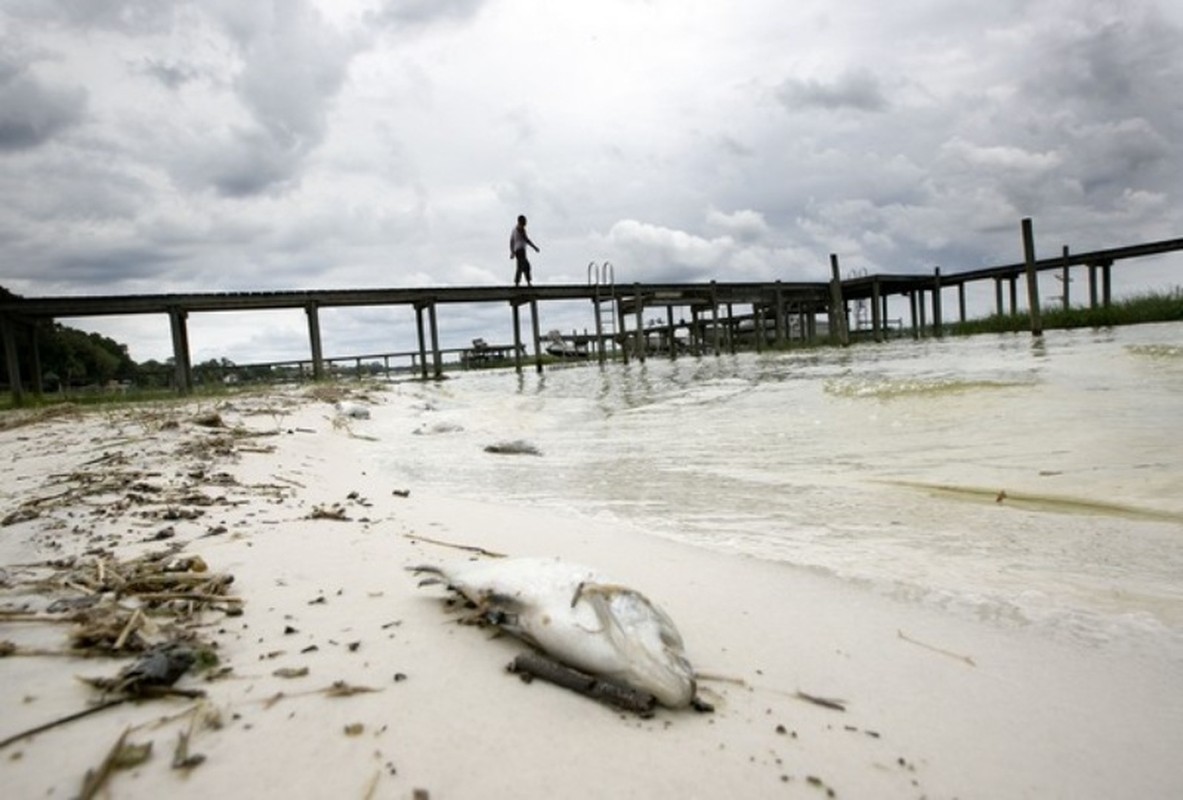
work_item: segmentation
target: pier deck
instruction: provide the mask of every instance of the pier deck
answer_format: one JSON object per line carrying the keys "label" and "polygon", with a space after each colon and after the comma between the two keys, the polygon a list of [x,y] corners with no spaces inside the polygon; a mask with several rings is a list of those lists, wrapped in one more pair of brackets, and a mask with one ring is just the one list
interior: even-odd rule
{"label": "pier deck", "polygon": [[[599,283],[599,275],[587,284],[538,285],[531,287],[495,286],[319,290],[92,296],[19,297],[6,293],[0,297],[0,323],[9,383],[15,403],[21,403],[27,379],[38,394],[41,386],[36,328],[55,319],[146,314],[169,316],[178,391],[187,392],[193,388],[187,321],[189,314],[302,308],[307,315],[313,377],[323,378],[325,360],[321,346],[319,309],[343,307],[407,306],[415,311],[418,336],[418,363],[423,379],[443,374],[437,319],[438,307],[461,303],[506,304],[512,309],[515,341],[502,347],[520,371],[526,349],[520,336],[520,309],[530,309],[536,369],[543,370],[543,352],[538,304],[553,301],[586,301],[595,307],[596,335],[589,338],[602,360],[607,343],[620,344],[624,357],[644,358],[649,346],[642,316],[645,308],[666,308],[667,323],[664,330],[671,355],[678,353],[674,332],[685,328],[695,352],[717,352],[731,346],[745,325],[764,334],[752,337],[759,348],[771,328],[774,342],[785,343],[794,329],[804,340],[816,337],[818,314],[828,314],[830,335],[846,344],[850,301],[871,301],[871,336],[878,341],[885,335],[888,296],[902,295],[910,298],[913,329],[924,328],[925,294],[931,295],[934,331],[942,326],[942,291],[957,290],[961,320],[965,319],[965,286],[983,280],[995,281],[997,313],[1004,313],[1004,285],[1009,287],[1011,313],[1017,309],[1017,281],[1026,274],[1032,308],[1038,309],[1038,289],[1031,295],[1033,276],[1044,270],[1062,270],[1067,304],[1068,269],[1087,267],[1091,305],[1110,304],[1110,268],[1118,261],[1183,250],[1183,238],[1089,252],[1071,254],[1065,246],[1061,256],[985,268],[926,275],[879,274],[840,279],[837,256],[831,255],[832,281],[824,282]],[[687,309],[692,321],[675,323],[673,308]],[[735,315],[735,306],[750,306],[750,314]],[[1029,220],[1024,220],[1024,236],[1029,239]]]}

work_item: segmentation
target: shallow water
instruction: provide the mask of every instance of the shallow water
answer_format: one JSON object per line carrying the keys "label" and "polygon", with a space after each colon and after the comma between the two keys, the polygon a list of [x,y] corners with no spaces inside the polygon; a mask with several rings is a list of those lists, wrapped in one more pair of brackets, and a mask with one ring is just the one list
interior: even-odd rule
{"label": "shallow water", "polygon": [[[650,534],[796,565],[888,595],[1005,625],[1029,627],[1094,646],[1150,650],[1183,660],[1183,323],[1101,330],[912,341],[802,351],[581,366],[518,375],[512,371],[469,373],[439,384],[399,384],[394,392],[412,415],[377,416],[368,431],[386,443],[379,465],[396,483],[522,507],[555,507],[627,523]],[[484,446],[518,439],[539,449],[541,456],[487,454]]]}

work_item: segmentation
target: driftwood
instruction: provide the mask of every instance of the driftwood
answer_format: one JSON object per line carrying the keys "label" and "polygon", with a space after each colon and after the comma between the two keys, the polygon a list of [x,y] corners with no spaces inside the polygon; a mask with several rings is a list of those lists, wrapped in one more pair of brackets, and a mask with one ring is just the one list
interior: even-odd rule
{"label": "driftwood", "polygon": [[897,630],[898,636],[902,640],[930,651],[936,653],[964,662],[970,666],[976,667],[976,663],[972,657],[958,653],[920,641],[910,637],[901,630]]}
{"label": "driftwood", "polygon": [[829,698],[821,697],[800,691],[796,691],[795,697],[804,701],[826,708],[842,712],[846,712],[845,701]]}
{"label": "driftwood", "polygon": [[652,715],[656,707],[656,699],[649,693],[599,678],[573,669],[537,652],[527,652],[517,656],[507,669],[528,681],[536,677],[613,707],[638,713],[644,716]]}
{"label": "driftwood", "polygon": [[412,533],[403,533],[404,537],[413,541],[421,541],[441,546],[478,554],[494,558],[505,558],[506,554],[487,550],[479,546],[462,544],[450,542]]}
{"label": "driftwood", "polygon": [[0,750],[20,740],[91,715],[126,702],[128,698],[116,698],[54,720],[16,734],[0,741]]}

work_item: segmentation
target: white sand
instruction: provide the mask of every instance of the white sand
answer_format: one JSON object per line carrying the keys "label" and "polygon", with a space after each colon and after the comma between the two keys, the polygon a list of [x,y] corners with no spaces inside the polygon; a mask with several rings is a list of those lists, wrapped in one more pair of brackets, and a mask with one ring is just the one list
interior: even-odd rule
{"label": "white sand", "polygon": [[[0,793],[11,798],[76,797],[87,769],[98,766],[125,727],[132,742],[153,741],[153,756],[140,766],[113,774],[104,790],[112,797],[411,797],[417,788],[432,798],[667,797],[826,797],[1086,798],[1183,797],[1183,665],[1141,656],[1092,652],[994,624],[965,622],[778,564],[705,552],[599,522],[430,496],[417,486],[398,486],[367,469],[368,452],[398,443],[369,441],[333,424],[331,404],[306,400],[273,414],[251,412],[281,406],[279,396],[237,399],[218,410],[226,424],[280,435],[238,440],[240,453],[210,462],[206,473],[229,472],[240,485],[202,488],[242,504],[206,507],[202,518],[167,522],[135,516],[142,507],[105,515],[79,502],[0,528],[0,609],[10,607],[27,563],[79,553],[101,542],[123,559],[162,545],[142,541],[167,525],[216,571],[235,575],[231,591],[246,601],[242,617],[206,611],[204,635],[215,640],[231,676],[211,683],[186,675],[177,686],[205,689],[222,727],[197,727],[189,749],[206,760],[187,773],[169,768],[175,744],[191,717],[152,724],[195,705],[190,699],[170,698],[118,706],[0,749]],[[419,588],[403,566],[468,557],[426,538],[515,555],[553,555],[591,565],[646,593],[676,620],[696,668],[728,680],[702,680],[701,695],[716,705],[715,714],[661,710],[651,720],[621,713],[539,681],[527,685],[504,671],[522,644],[449,621],[438,587]],[[107,453],[121,451],[156,484],[177,483],[200,459],[176,454],[182,443],[212,435],[190,422],[199,404],[174,405],[147,418],[144,411],[96,412],[0,431],[0,516],[62,489],[59,477]],[[113,675],[125,661],[16,655],[0,660],[0,739],[86,707],[98,694],[74,676]],[[26,646],[64,646],[68,626],[0,621],[0,639]],[[343,698],[315,693],[337,681],[379,690]],[[341,503],[350,520],[309,519],[311,510]],[[797,691],[846,701],[843,713],[795,697]],[[308,677],[285,680],[272,674],[281,667],[308,667]],[[377,393],[373,414],[398,413]],[[364,435],[366,421],[351,420],[351,432]],[[227,532],[198,539],[219,524]]]}

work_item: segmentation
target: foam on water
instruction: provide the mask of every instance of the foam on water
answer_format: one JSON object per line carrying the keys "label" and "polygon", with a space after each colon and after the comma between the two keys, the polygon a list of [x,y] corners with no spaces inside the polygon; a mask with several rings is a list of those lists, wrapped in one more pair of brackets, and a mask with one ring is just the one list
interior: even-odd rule
{"label": "foam on water", "polygon": [[[387,443],[379,467],[399,481],[497,503],[557,507],[626,524],[646,533],[792,564],[880,593],[1007,626],[1035,626],[1049,634],[1095,645],[1162,649],[1183,660],[1183,352],[1183,323],[1098,331],[1048,332],[1044,337],[990,336],[774,353],[556,369],[539,376],[508,371],[469,373],[440,384],[399,384],[389,430],[373,430]],[[520,439],[541,449],[541,459],[484,454],[488,444]]]}

